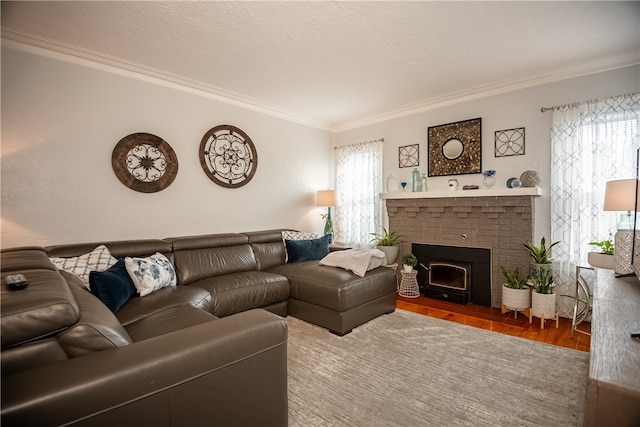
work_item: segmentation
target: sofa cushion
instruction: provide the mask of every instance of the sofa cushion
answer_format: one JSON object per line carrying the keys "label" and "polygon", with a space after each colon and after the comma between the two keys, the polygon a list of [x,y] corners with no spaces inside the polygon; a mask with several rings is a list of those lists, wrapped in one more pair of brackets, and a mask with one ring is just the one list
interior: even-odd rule
{"label": "sofa cushion", "polygon": [[139,258],[125,257],[125,266],[140,296],[143,297],[162,288],[172,286],[176,286],[176,276],[175,271],[172,265],[166,257],[159,253],[146,258]]}
{"label": "sofa cushion", "polygon": [[365,277],[360,277],[349,271],[341,268],[321,265],[316,261],[306,261],[301,263],[287,264],[271,268],[270,271],[287,277],[291,285],[291,298],[311,303],[339,312],[343,312],[386,295],[395,293],[396,285],[395,270],[385,267],[379,267],[366,273]]}
{"label": "sofa cushion", "polygon": [[152,338],[199,324],[217,319],[216,316],[194,307],[185,305],[183,306],[170,307],[143,318],[126,326],[126,329],[134,342],[138,342],[143,340]]}
{"label": "sofa cushion", "polygon": [[271,230],[251,232],[245,233],[253,250],[257,262],[258,270],[262,271],[274,266],[286,263],[286,250],[282,236],[283,230]]}
{"label": "sofa cushion", "polygon": [[288,280],[283,275],[257,271],[251,271],[207,278],[194,283],[189,287],[196,286],[207,290],[211,295],[214,315],[221,317],[256,308],[260,308],[272,304],[288,300],[290,293],[290,286]]}
{"label": "sofa cushion", "polygon": [[2,268],[2,272],[7,272],[27,269],[32,270],[42,269],[51,270],[58,270],[52,263],[43,248],[37,247],[23,247],[25,248],[3,249],[0,253],[0,264]]}
{"label": "sofa cushion", "polygon": [[137,296],[130,299],[116,314],[117,317],[123,326],[127,327],[128,325],[141,319],[171,307],[184,306],[182,305],[191,306],[210,313],[213,311],[210,293],[206,290],[195,286],[177,286],[163,288],[143,298]]}
{"label": "sofa cushion", "polygon": [[128,334],[114,315],[107,307],[86,289],[78,277],[67,272],[60,272],[66,280],[79,308],[79,317],[76,323],[58,334],[58,339],[66,353],[71,357],[75,357],[94,352],[129,345],[132,341]]}
{"label": "sofa cushion", "polygon": [[91,272],[89,277],[91,293],[101,300],[114,314],[128,301],[137,294],[137,290],[126,268],[124,258],[120,258],[117,263],[104,272],[99,272],[95,271]]}
{"label": "sofa cushion", "polygon": [[89,289],[89,275],[91,271],[105,271],[118,261],[111,255],[108,248],[103,245],[99,245],[90,252],[80,256],[67,258],[51,257],[51,261],[57,268],[74,274],[81,278],[86,288]]}
{"label": "sofa cushion", "polygon": [[[2,285],[0,301],[2,349],[53,335],[77,322],[79,315],[79,307],[66,282],[59,271],[46,269],[18,270],[27,278],[28,286],[22,290],[14,291],[8,290],[7,286]],[[3,285],[6,276],[16,272],[2,272]]]}
{"label": "sofa cushion", "polygon": [[293,263],[310,260],[319,260],[329,254],[329,244],[331,236],[327,235],[317,239],[303,240],[285,240],[285,244],[287,253],[287,263]]}

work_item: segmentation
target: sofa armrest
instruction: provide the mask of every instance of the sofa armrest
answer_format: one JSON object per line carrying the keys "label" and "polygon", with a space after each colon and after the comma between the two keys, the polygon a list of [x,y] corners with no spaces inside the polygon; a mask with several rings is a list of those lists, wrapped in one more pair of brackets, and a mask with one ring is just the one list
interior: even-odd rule
{"label": "sofa armrest", "polygon": [[2,425],[58,425],[77,422],[81,425],[154,425],[158,426],[181,425],[197,426],[224,425],[287,425],[287,327],[284,319],[263,310],[251,310],[136,343],[21,372],[2,378]]}

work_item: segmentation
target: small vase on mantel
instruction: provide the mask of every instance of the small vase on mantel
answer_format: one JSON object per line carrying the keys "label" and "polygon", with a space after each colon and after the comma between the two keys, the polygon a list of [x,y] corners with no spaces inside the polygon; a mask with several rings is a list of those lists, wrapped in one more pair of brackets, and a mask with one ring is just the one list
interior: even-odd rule
{"label": "small vase on mantel", "polygon": [[484,187],[488,189],[493,187],[496,183],[496,181],[495,177],[496,171],[494,170],[485,170],[483,173],[484,178],[482,184],[483,182]]}

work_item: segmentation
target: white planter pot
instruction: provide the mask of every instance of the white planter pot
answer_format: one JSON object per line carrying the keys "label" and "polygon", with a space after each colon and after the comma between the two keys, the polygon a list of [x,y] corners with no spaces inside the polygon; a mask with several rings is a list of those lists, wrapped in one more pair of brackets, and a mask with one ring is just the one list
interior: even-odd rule
{"label": "white planter pot", "polygon": [[536,317],[547,319],[555,318],[556,314],[556,293],[548,294],[540,294],[533,290],[531,295],[532,301],[532,315]]}
{"label": "white planter pot", "polygon": [[531,291],[529,287],[526,287],[522,289],[517,289],[509,288],[503,285],[502,288],[502,304],[507,308],[513,310],[519,310],[521,311],[530,307],[531,305]]}
{"label": "white planter pot", "polygon": [[403,264],[403,268],[405,272],[409,272],[413,271],[413,266]]}
{"label": "white planter pot", "polygon": [[396,259],[398,255],[399,250],[398,246],[377,246],[375,247],[385,253],[386,260],[386,264],[389,265],[394,264]]}
{"label": "white planter pot", "polygon": [[612,255],[606,255],[601,253],[595,252],[588,252],[588,263],[592,266],[597,268],[610,269],[614,269],[614,263],[615,257]]}

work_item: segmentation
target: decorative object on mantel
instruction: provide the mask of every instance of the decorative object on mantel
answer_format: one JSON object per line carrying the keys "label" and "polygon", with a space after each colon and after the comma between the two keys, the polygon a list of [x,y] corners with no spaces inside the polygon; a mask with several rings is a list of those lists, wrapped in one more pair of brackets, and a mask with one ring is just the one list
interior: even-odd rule
{"label": "decorative object on mantel", "polygon": [[618,230],[615,235],[614,272],[617,275],[625,275],[633,273],[631,266],[631,258],[633,234],[633,224],[631,218],[631,210],[635,211],[636,196],[636,179],[624,179],[610,181],[606,182],[604,205],[603,211],[627,211],[626,214],[621,214],[620,221],[617,226]]}
{"label": "decorative object on mantel", "polygon": [[175,179],[178,169],[178,160],[174,151],[168,143],[158,136],[147,133],[135,133],[122,138],[116,145],[112,153],[112,167],[117,178],[126,186],[135,191],[146,193],[158,192],[169,186]]}
{"label": "decorative object on mantel", "polygon": [[412,184],[412,188],[411,191],[414,192],[422,192],[422,183],[419,171],[415,167],[411,174],[412,176],[411,180]]}
{"label": "decorative object on mantel", "polygon": [[496,172],[495,170],[486,170],[482,173],[484,178],[482,183],[486,188],[490,188],[494,186],[496,182],[495,176]]}
{"label": "decorative object on mantel", "polygon": [[250,137],[239,128],[229,125],[219,125],[206,132],[201,141],[199,155],[201,165],[206,175],[214,182],[222,187],[231,188],[241,187],[250,182],[256,171],[258,163],[257,151]]}
{"label": "decorative object on mantel", "polygon": [[413,144],[399,147],[399,168],[414,167],[419,166],[419,144]]}
{"label": "decorative object on mantel", "polygon": [[406,191],[407,182],[404,182],[404,181],[400,183],[402,188],[403,193],[405,191]]}
{"label": "decorative object on mantel", "polygon": [[481,150],[482,146],[481,118],[428,127],[428,176],[440,176],[479,173],[481,172]]}
{"label": "decorative object on mantel", "polygon": [[421,176],[422,187],[422,191],[425,192],[427,191],[427,178],[425,174],[423,173]]}
{"label": "decorative object on mantel", "polygon": [[520,179],[523,187],[529,188],[538,186],[541,180],[540,176],[538,172],[534,170],[527,170],[521,174]]}
{"label": "decorative object on mantel", "polygon": [[495,157],[500,157],[521,155],[525,155],[525,127],[518,128],[496,131],[495,134]]}
{"label": "decorative object on mantel", "polygon": [[386,181],[386,188],[387,192],[397,192],[399,188],[399,181],[397,176],[393,174],[389,174]]}
{"label": "decorative object on mantel", "polygon": [[506,185],[509,188],[518,188],[522,187],[522,183],[521,182],[518,178],[512,177],[507,180]]}
{"label": "decorative object on mantel", "polygon": [[457,179],[449,179],[448,182],[448,186],[449,190],[453,191],[458,189],[459,185],[459,183]]}

